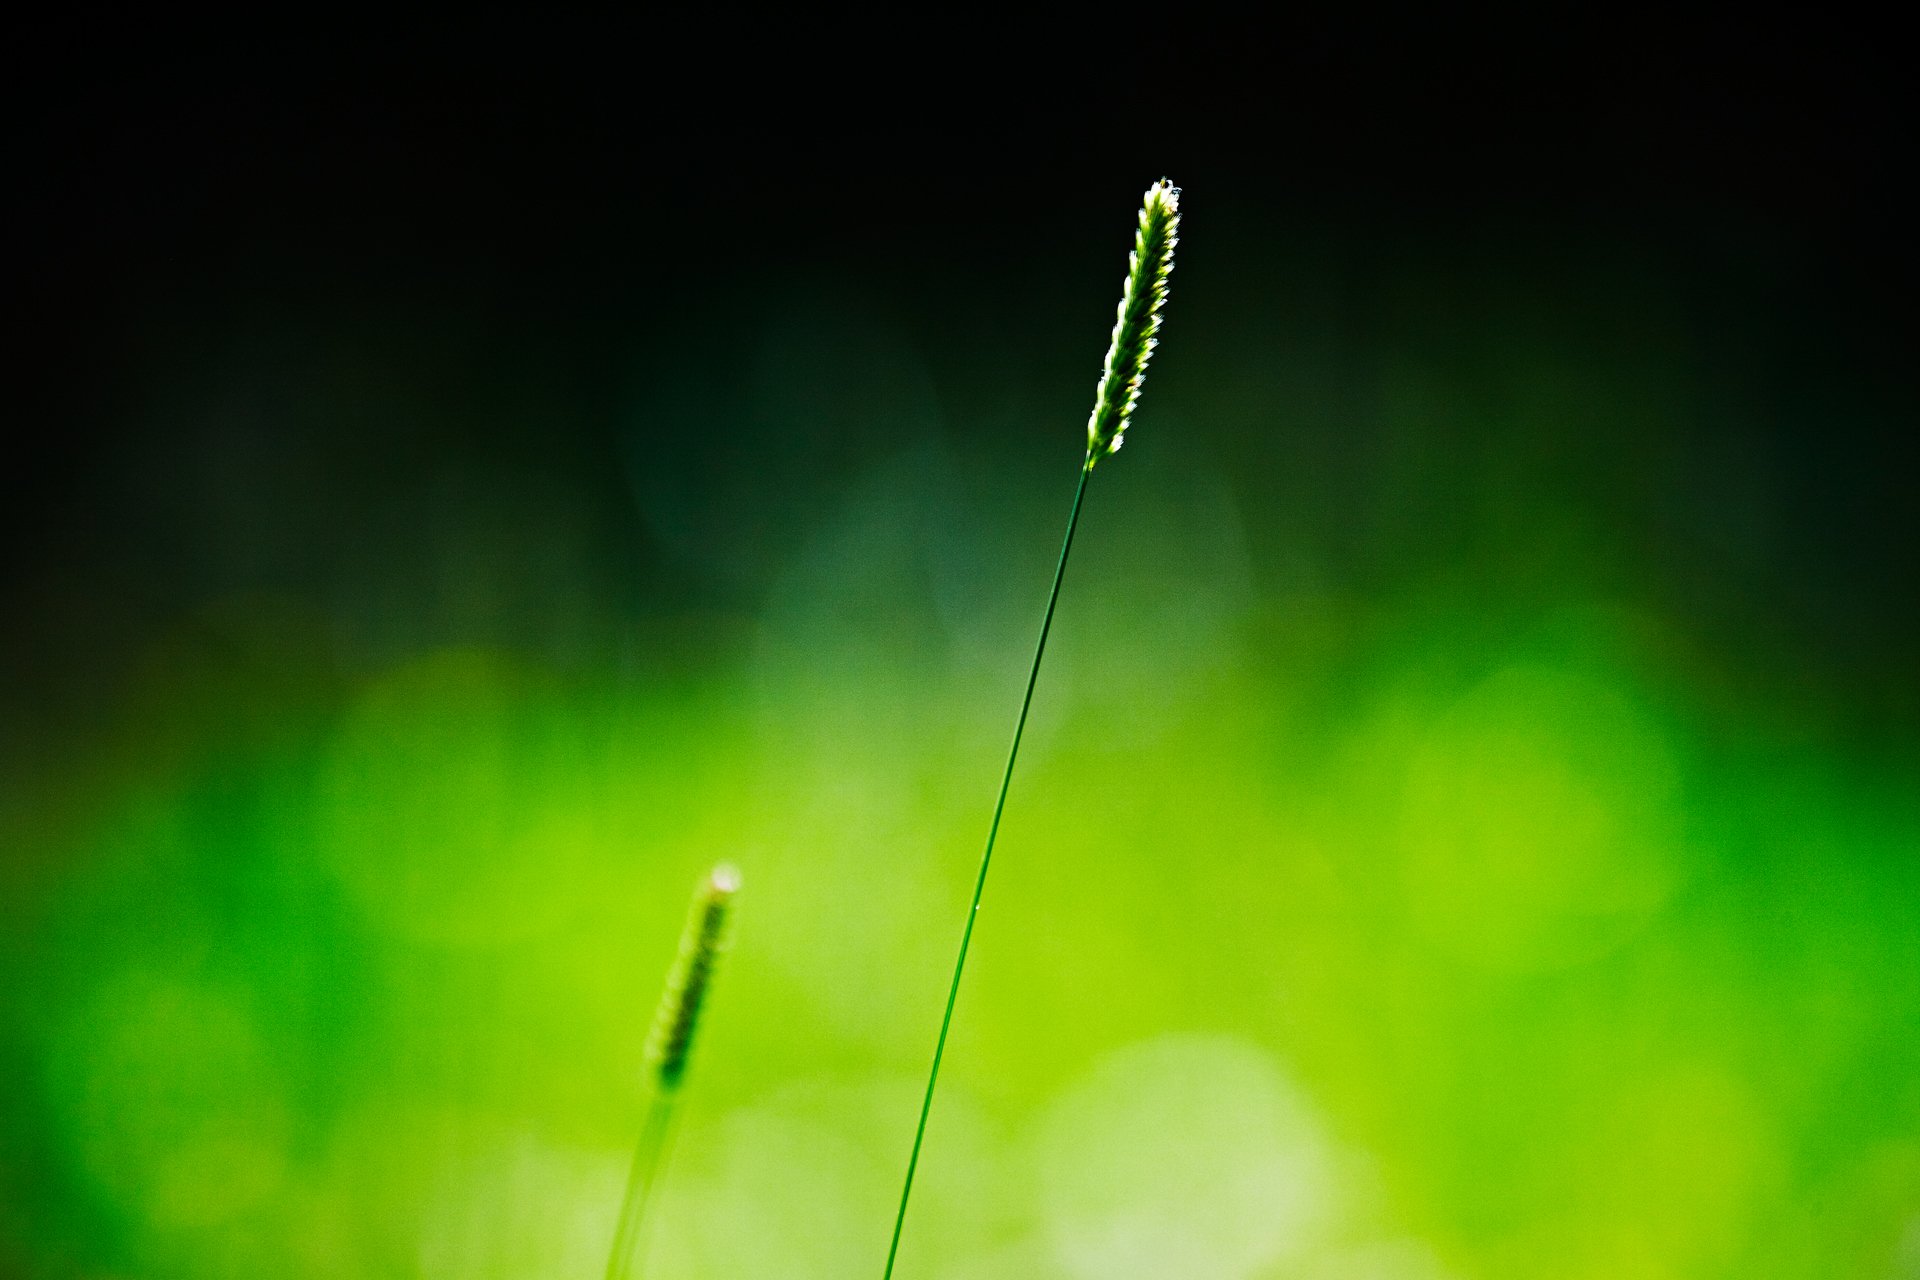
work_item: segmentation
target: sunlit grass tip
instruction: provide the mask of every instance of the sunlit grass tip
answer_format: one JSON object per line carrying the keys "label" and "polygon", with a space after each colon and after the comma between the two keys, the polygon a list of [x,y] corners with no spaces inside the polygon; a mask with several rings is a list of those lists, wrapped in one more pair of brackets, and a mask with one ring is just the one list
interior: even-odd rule
{"label": "sunlit grass tip", "polygon": [[1085,465],[1090,470],[1102,455],[1119,451],[1139,401],[1147,367],[1158,342],[1180,223],[1180,190],[1164,178],[1146,190],[1138,219],[1138,228],[1111,340],[1088,426],[1088,450]]}
{"label": "sunlit grass tip", "polygon": [[660,1089],[676,1090],[685,1074],[694,1033],[720,957],[726,946],[733,901],[740,887],[740,873],[730,865],[719,865],[706,877],[696,891],[680,943],[680,949],[655,1016],[646,1047],[646,1064]]}

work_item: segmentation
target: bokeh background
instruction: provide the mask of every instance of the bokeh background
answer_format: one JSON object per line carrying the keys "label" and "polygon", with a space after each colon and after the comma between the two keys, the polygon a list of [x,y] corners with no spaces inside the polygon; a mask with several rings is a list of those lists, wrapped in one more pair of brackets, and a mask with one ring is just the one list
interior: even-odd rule
{"label": "bokeh background", "polygon": [[644,1274],[661,1279],[878,1276],[950,964],[1075,472],[1140,190],[1164,171],[1188,191],[1166,342],[1129,447],[1095,474],[976,938],[898,1274],[916,1280],[1485,1280],[1920,1276],[1920,622],[1908,76],[1873,33],[1388,22],[1117,32],[1066,53],[984,20],[865,59],[866,25],[707,32],[652,19],[605,28],[482,16],[424,31],[21,31],[25,103],[12,117],[10,459],[0,473],[0,1273],[28,1278],[597,1276],[644,1104],[641,1042],[695,879],[722,858],[745,872],[738,932],[704,1030]]}

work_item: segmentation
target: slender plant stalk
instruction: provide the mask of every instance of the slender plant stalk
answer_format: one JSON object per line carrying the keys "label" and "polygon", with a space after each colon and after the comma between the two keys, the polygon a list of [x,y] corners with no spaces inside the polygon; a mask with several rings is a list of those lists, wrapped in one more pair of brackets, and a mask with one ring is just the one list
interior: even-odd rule
{"label": "slender plant stalk", "polygon": [[908,1163],[887,1260],[885,1277],[892,1276],[911,1191],[964,968],[1021,737],[1028,713],[1086,487],[1091,465],[1082,468],[1019,714],[965,924]]}
{"label": "slender plant stalk", "polygon": [[965,965],[1009,788],[1089,479],[1099,458],[1119,449],[1138,404],[1147,365],[1156,346],[1178,232],[1180,190],[1164,179],[1146,191],[1125,285],[1088,428],[1088,445],[1065,531],[965,923],[919,1115],[883,1275],[891,1280],[898,1254],[903,1227]]}
{"label": "slender plant stalk", "polygon": [[654,1186],[669,1148],[678,1090],[657,1089],[651,1101],[630,1169],[606,1274],[608,1280],[627,1280],[633,1273],[635,1255]]}
{"label": "slender plant stalk", "polygon": [[649,1034],[646,1058],[654,1092],[632,1162],[607,1267],[606,1280],[629,1280],[634,1271],[651,1199],[669,1150],[680,1089],[686,1075],[693,1037],[721,953],[725,948],[733,900],[740,883],[738,872],[726,865],[716,868],[699,884],[682,934],[679,950]]}

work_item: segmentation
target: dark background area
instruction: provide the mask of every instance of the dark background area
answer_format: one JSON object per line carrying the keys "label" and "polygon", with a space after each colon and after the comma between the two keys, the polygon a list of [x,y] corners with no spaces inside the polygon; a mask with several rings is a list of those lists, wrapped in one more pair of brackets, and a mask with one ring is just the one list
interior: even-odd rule
{"label": "dark background area", "polygon": [[[1605,278],[1614,259],[1670,289],[1697,373],[1741,380],[1755,404],[1729,449],[1792,487],[1787,533],[1752,592],[1846,665],[1894,658],[1914,626],[1911,473],[1914,254],[1902,181],[1912,93],[1892,42],[1844,21],[1631,26],[1616,19],[1445,20],[1371,15],[1246,26],[1176,17],[1070,51],[1036,42],[1037,19],[887,35],[852,21],[587,24],[480,15],[452,27],[343,31],[29,26],[18,42],[6,293],[14,306],[12,463],[0,472],[9,694],[29,705],[101,687],[116,647],[180,604],[236,590],[307,590],[354,573],[356,532],[453,454],[536,467],[595,497],[588,518],[622,530],[624,609],[700,598],[633,523],[616,458],[631,447],[620,406],[642,352],[722,346],[730,300],[800,265],[889,288],[921,341],[961,355],[1039,317],[1044,292],[1110,275],[1112,213],[1163,170],[1189,187],[1208,240],[1313,260],[1321,295],[1297,319],[1345,350],[1392,342],[1375,317],[1409,265],[1445,264],[1460,278]],[[191,472],[241,505],[245,532],[196,520]],[[319,387],[301,384],[301,346],[344,343]],[[222,424],[193,421],[208,396],[250,396]],[[689,440],[713,467],[756,443]],[[287,372],[234,390],[234,361]],[[1682,592],[1717,576],[1711,562],[1675,569]]]}

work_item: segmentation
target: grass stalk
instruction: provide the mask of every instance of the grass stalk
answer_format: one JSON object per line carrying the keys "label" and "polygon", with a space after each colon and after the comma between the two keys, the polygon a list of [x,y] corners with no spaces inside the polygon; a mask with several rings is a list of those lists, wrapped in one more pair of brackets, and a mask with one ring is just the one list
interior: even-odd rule
{"label": "grass stalk", "polygon": [[653,1093],[630,1168],[606,1270],[606,1280],[628,1280],[635,1275],[649,1208],[670,1148],[677,1103],[686,1076],[694,1034],[727,937],[733,898],[741,884],[736,870],[722,865],[705,877],[696,892],[680,942],[679,950],[651,1028],[645,1055]]}
{"label": "grass stalk", "polygon": [[638,1246],[653,1190],[670,1143],[678,1090],[655,1089],[630,1168],[606,1273],[607,1280],[628,1280],[633,1275]]}
{"label": "grass stalk", "polygon": [[886,1260],[885,1280],[893,1275],[910,1198],[964,970],[1010,785],[1090,476],[1100,457],[1118,450],[1138,404],[1147,365],[1156,346],[1178,232],[1180,191],[1164,179],[1147,190],[1139,217],[1135,243],[1088,429],[1088,447],[1076,488],[965,922],[915,1131]]}

